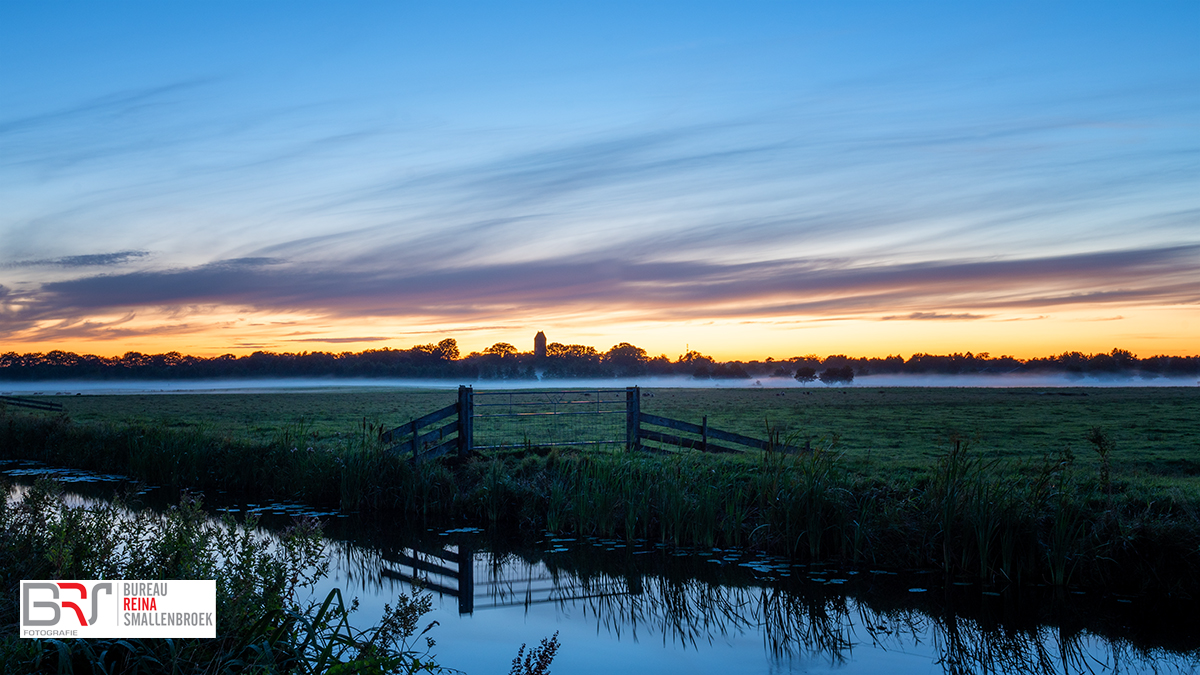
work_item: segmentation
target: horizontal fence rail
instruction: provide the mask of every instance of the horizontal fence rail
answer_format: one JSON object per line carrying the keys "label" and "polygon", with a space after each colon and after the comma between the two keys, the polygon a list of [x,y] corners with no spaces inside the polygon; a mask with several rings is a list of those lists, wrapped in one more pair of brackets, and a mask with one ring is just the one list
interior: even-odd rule
{"label": "horizontal fence rail", "polygon": [[392,452],[408,452],[414,460],[428,459],[439,456],[459,447],[459,435],[460,421],[456,419],[444,425],[425,432],[420,430],[452,417],[459,417],[459,402],[448,406],[385,432],[381,436],[382,444],[389,445]]}
{"label": "horizontal fence rail", "polygon": [[0,402],[13,406],[52,411],[63,411],[63,406],[58,403],[36,399],[32,399],[6,396],[0,396]]}
{"label": "horizontal fence rail", "polygon": [[[739,453],[745,450],[735,449],[712,443],[710,439],[766,451],[796,452],[797,448],[718,429],[709,427],[706,415],[700,425],[645,413],[639,413],[639,440],[645,440],[708,452],[727,453]],[[701,438],[694,439],[642,428],[641,425],[651,425],[697,435]]]}

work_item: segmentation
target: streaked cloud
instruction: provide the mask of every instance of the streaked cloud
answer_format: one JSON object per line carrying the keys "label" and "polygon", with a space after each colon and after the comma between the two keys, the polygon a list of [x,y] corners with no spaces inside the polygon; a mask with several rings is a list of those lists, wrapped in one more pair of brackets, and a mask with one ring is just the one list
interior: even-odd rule
{"label": "streaked cloud", "polygon": [[312,342],[336,344],[372,342],[388,341],[394,339],[386,336],[375,336],[373,337],[358,337],[336,338],[316,338],[294,339],[286,340],[289,342]]}
{"label": "streaked cloud", "polygon": [[120,251],[111,253],[79,255],[49,259],[16,261],[3,264],[4,267],[37,267],[41,266],[76,267],[112,266],[124,264],[151,255],[146,251]]}
{"label": "streaked cloud", "polygon": [[920,321],[931,320],[935,320],[968,321],[988,318],[988,315],[984,315],[965,313],[960,313],[956,314],[952,313],[928,312],[913,312],[907,315],[890,315],[879,318],[884,321],[895,320],[916,320]]}
{"label": "streaked cloud", "polygon": [[247,307],[260,312],[315,311],[329,318],[425,316],[451,321],[482,322],[514,312],[533,314],[580,308],[597,312],[618,309],[661,320],[725,317],[768,318],[800,313],[814,316],[880,314],[888,320],[980,320],[985,314],[945,311],[949,307],[985,307],[994,311],[1083,305],[1196,303],[1200,298],[1200,279],[1193,273],[1200,263],[1200,245],[1155,249],[1139,249],[1023,259],[866,264],[854,260],[818,259],[767,260],[757,263],[723,264],[706,261],[658,262],[648,253],[639,257],[535,261],[516,265],[477,266],[465,269],[360,267],[351,260],[331,268],[267,258],[232,259],[192,268],[93,275],[48,283],[22,300],[23,307],[8,314],[32,320],[60,320],[96,312],[134,311],[138,308],[217,304]]}

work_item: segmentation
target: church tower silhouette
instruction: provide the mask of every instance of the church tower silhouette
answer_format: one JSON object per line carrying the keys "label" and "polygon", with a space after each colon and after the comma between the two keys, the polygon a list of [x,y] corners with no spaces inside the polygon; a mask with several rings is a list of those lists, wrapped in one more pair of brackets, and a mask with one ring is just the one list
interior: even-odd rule
{"label": "church tower silhouette", "polygon": [[546,358],[546,347],[547,341],[544,332],[540,331],[534,336],[534,352],[535,358]]}

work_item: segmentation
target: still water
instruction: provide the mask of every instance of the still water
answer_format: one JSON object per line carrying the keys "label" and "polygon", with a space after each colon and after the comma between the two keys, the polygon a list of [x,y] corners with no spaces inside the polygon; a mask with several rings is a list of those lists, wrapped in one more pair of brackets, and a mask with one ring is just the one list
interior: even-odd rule
{"label": "still water", "polygon": [[[559,675],[601,673],[1200,673],[1200,623],[1190,602],[1089,593],[1057,593],[1048,588],[999,589],[946,581],[938,574],[903,574],[889,570],[806,567],[751,552],[718,549],[680,550],[650,542],[546,534],[521,543],[493,539],[473,528],[402,529],[397,522],[330,513],[315,513],[297,504],[227,504],[237,514],[256,513],[266,534],[298,515],[317,515],[325,521],[330,574],[313,592],[320,599],[334,586],[360,601],[359,619],[364,628],[378,619],[385,605],[417,584],[433,595],[434,610],[422,620],[438,622],[431,632],[440,664],[474,674],[505,673],[522,642],[531,646],[557,632],[561,646],[552,668]],[[16,482],[49,471],[80,495],[111,495],[114,478],[13,463],[0,466]]]}
{"label": "still water", "polygon": [[414,579],[436,594],[434,618],[442,663],[472,673],[505,672],[518,644],[533,644],[557,631],[562,646],[555,661],[556,672],[841,673],[1195,672],[1200,664],[1194,619],[1186,608],[1137,598],[1095,597],[1073,594],[1057,598],[1051,589],[998,590],[944,583],[939,575],[798,567],[781,560],[729,550],[679,551],[651,544],[582,537],[546,537],[534,547],[513,550],[464,532],[430,532],[402,537],[331,538],[333,577],[329,582],[374,604],[407,590]]}

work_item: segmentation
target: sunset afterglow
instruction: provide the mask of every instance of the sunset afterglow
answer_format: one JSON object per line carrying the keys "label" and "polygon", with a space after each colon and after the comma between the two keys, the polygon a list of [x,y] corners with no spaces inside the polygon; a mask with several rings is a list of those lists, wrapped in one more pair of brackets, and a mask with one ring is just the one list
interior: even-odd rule
{"label": "sunset afterglow", "polygon": [[0,351],[168,352],[203,355],[404,348],[452,337],[466,354],[505,341],[527,351],[539,329],[553,341],[607,348],[624,341],[673,359],[691,348],[720,359],[786,358],[809,353],[875,356],[974,351],[1028,358],[1068,351],[1182,355],[1200,352],[1200,47],[1200,4],[734,4],[466,7],[429,3],[210,3],[4,4],[0,16]]}

